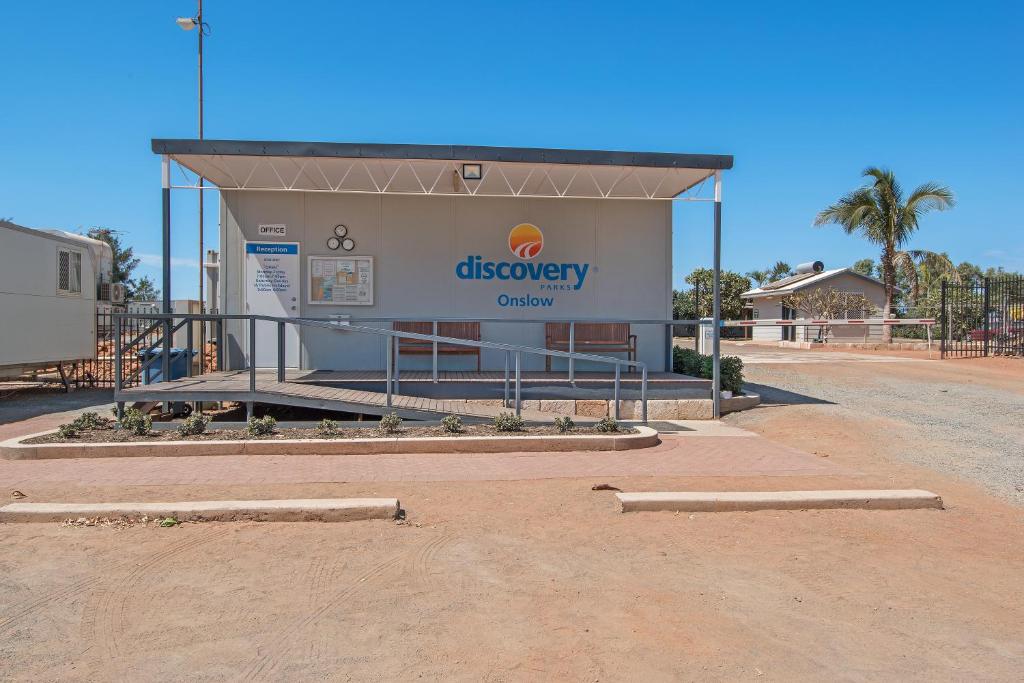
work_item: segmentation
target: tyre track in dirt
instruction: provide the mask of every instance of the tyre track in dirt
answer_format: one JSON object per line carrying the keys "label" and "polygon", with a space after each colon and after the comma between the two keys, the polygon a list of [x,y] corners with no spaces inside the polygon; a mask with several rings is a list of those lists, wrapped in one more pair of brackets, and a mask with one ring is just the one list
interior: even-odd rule
{"label": "tyre track in dirt", "polygon": [[333,594],[318,607],[307,614],[294,620],[277,632],[268,636],[264,641],[269,644],[267,651],[243,671],[240,676],[241,680],[257,680],[261,678],[271,678],[274,671],[281,664],[284,657],[304,630],[362,588],[374,585],[386,574],[394,568],[408,563],[415,554],[421,551],[421,547],[415,547],[401,552],[365,571]]}
{"label": "tyre track in dirt", "polygon": [[38,597],[26,600],[19,604],[14,606],[8,614],[0,618],[0,635],[24,618],[30,616],[51,604],[71,599],[80,595],[88,589],[101,583],[102,579],[98,577],[89,577],[75,582],[65,587]]}
{"label": "tyre track in dirt", "polygon": [[454,534],[443,534],[422,545],[413,555],[409,564],[412,578],[428,586],[439,586],[449,588],[461,588],[461,586],[455,586],[450,579],[450,574],[444,572],[440,580],[430,570],[435,563],[435,558],[440,551],[454,542],[455,538]]}
{"label": "tyre track in dirt", "polygon": [[84,624],[88,623],[93,630],[89,635],[90,642],[100,644],[102,648],[100,652],[108,660],[113,661],[121,658],[125,654],[121,644],[128,605],[135,598],[140,582],[148,576],[148,572],[155,567],[174,560],[181,555],[228,535],[234,529],[226,528],[213,530],[180,541],[146,558],[140,563],[136,563],[125,575],[108,579],[109,586],[105,588],[95,606],[95,612],[82,619]]}
{"label": "tyre track in dirt", "polygon": [[[39,611],[48,605],[69,600],[81,595],[91,588],[100,587],[110,578],[94,576],[81,579],[65,587],[34,598],[30,598],[12,607],[6,615],[0,616],[0,635],[4,632],[23,619]],[[129,567],[134,561],[128,560],[114,566],[113,570],[117,571]],[[175,545],[160,554],[180,552]],[[187,544],[191,545],[192,539],[180,542],[176,545]]]}

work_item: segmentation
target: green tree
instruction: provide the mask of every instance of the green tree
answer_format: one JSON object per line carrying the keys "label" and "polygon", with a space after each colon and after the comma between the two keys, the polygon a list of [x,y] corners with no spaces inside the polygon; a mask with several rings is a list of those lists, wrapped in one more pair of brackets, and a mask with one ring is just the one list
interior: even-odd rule
{"label": "green tree", "polygon": [[876,267],[873,259],[869,258],[857,260],[852,266],[852,270],[855,272],[868,277],[875,277]]}
{"label": "green tree", "polygon": [[134,257],[133,248],[123,246],[121,239],[121,232],[103,227],[92,227],[88,231],[86,236],[107,243],[111,248],[113,256],[112,271],[112,282],[130,284],[132,272],[140,264],[140,259]]}
{"label": "green tree", "polygon": [[780,260],[775,263],[769,270],[770,276],[773,281],[795,274],[792,268],[788,263]]}
{"label": "green tree", "polygon": [[[705,268],[697,268],[688,275],[684,280],[694,288],[683,293],[682,301],[686,303],[693,301],[690,305],[695,317],[711,317],[712,313],[713,270]],[[722,319],[737,319],[741,317],[743,306],[743,302],[740,295],[751,288],[751,281],[747,277],[731,271],[721,271],[721,313]]]}
{"label": "green tree", "polygon": [[962,261],[956,268],[960,277],[961,283],[977,285],[982,281],[984,274],[980,267],[967,261]]}
{"label": "green tree", "polygon": [[137,280],[133,280],[130,289],[130,299],[136,301],[156,301],[160,300],[161,292],[156,288],[155,283],[149,276],[142,276]]}
{"label": "green tree", "polygon": [[692,320],[697,318],[697,313],[695,305],[694,289],[687,290],[674,290],[673,295],[673,319],[678,320]]}
{"label": "green tree", "polygon": [[[931,182],[920,185],[905,199],[902,188],[891,170],[871,167],[862,172],[869,184],[845,194],[834,204],[819,212],[814,221],[815,226],[838,224],[849,234],[858,234],[881,248],[880,268],[885,289],[885,315],[891,315],[897,286],[897,272],[913,273],[913,281],[917,280],[916,263],[925,259],[938,259],[938,254],[918,250],[908,251],[904,249],[914,232],[918,231],[921,216],[933,210],[945,210],[953,207],[956,201],[950,188]],[[887,325],[883,330],[883,341],[891,341],[891,328]],[[950,262],[949,270],[954,270]]]}

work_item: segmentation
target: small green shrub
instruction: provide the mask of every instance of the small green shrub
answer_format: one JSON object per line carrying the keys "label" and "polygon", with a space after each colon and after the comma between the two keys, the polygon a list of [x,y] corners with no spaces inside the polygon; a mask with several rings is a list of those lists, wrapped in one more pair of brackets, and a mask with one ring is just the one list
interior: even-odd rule
{"label": "small green shrub", "polygon": [[57,429],[57,433],[59,438],[67,440],[76,438],[80,435],[76,425],[73,421],[72,423],[60,425]]}
{"label": "small green shrub", "polygon": [[575,424],[571,417],[567,416],[560,416],[555,418],[554,425],[560,433],[566,433],[571,431],[575,428]]}
{"label": "small green shrub", "polygon": [[[673,347],[673,372],[708,379],[713,379],[713,360],[711,356],[702,355],[692,349]],[[740,358],[733,356],[721,356],[721,383],[722,389],[737,394],[741,392],[743,384],[743,364]]]}
{"label": "small green shrub", "polygon": [[384,435],[396,433],[400,431],[403,421],[401,417],[396,413],[393,412],[389,414],[381,417],[378,427],[378,431]]}
{"label": "small green shrub", "polygon": [[494,425],[497,431],[502,432],[520,432],[524,430],[525,422],[522,417],[508,412],[501,412],[494,418]]}
{"label": "small green shrub", "polygon": [[161,527],[172,527],[182,524],[176,517],[171,516],[163,519],[159,521],[158,525]]}
{"label": "small green shrub", "polygon": [[208,416],[197,413],[184,419],[177,429],[178,433],[183,436],[190,436],[203,434],[210,420]]}
{"label": "small green shrub", "polygon": [[743,362],[739,357],[731,356],[725,356],[721,358],[721,381],[722,389],[730,391],[734,394],[741,393],[743,382]]}
{"label": "small green shrub", "polygon": [[139,436],[144,436],[148,434],[152,427],[152,418],[135,408],[129,408],[124,411],[119,428]]}
{"label": "small green shrub", "polygon": [[613,417],[603,417],[595,426],[596,431],[603,433],[608,433],[617,432],[621,429],[618,423]]}
{"label": "small green shrub", "polygon": [[322,419],[315,429],[315,431],[318,437],[327,439],[339,436],[341,432],[336,422],[330,419]]}
{"label": "small green shrub", "polygon": [[441,421],[441,425],[444,430],[449,433],[461,433],[463,430],[463,421],[459,416],[452,414],[445,416]]}
{"label": "small green shrub", "polygon": [[248,420],[247,427],[247,432],[250,437],[256,437],[270,435],[274,433],[276,429],[276,421],[271,415],[267,415],[261,418],[253,417]]}
{"label": "small green shrub", "polygon": [[85,412],[78,416],[73,423],[79,431],[88,431],[98,429],[104,429],[110,426],[110,420],[102,417],[97,412]]}

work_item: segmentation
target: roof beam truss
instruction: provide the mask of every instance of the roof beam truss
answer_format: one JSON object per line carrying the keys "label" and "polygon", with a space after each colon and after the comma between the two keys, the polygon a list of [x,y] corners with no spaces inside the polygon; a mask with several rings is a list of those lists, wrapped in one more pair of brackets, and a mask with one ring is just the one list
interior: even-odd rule
{"label": "roof beam truss", "polygon": [[[229,155],[182,155],[174,159],[181,169],[184,183],[173,187],[183,189],[249,190],[454,196],[714,201],[699,196],[706,181],[714,172],[704,169],[495,162],[485,163],[480,180],[462,179],[462,161],[418,159],[368,159],[321,157],[265,157]],[[199,174],[214,185],[198,185]],[[447,175],[453,179],[451,183],[444,182]]]}

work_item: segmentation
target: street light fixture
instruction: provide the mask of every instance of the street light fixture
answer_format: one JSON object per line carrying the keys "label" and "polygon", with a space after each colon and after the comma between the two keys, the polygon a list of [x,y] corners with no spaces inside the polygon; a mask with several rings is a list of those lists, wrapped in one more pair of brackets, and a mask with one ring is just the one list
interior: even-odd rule
{"label": "street light fixture", "polygon": [[177,17],[176,22],[181,29],[185,31],[189,31],[194,29],[198,23],[196,19],[189,17]]}

